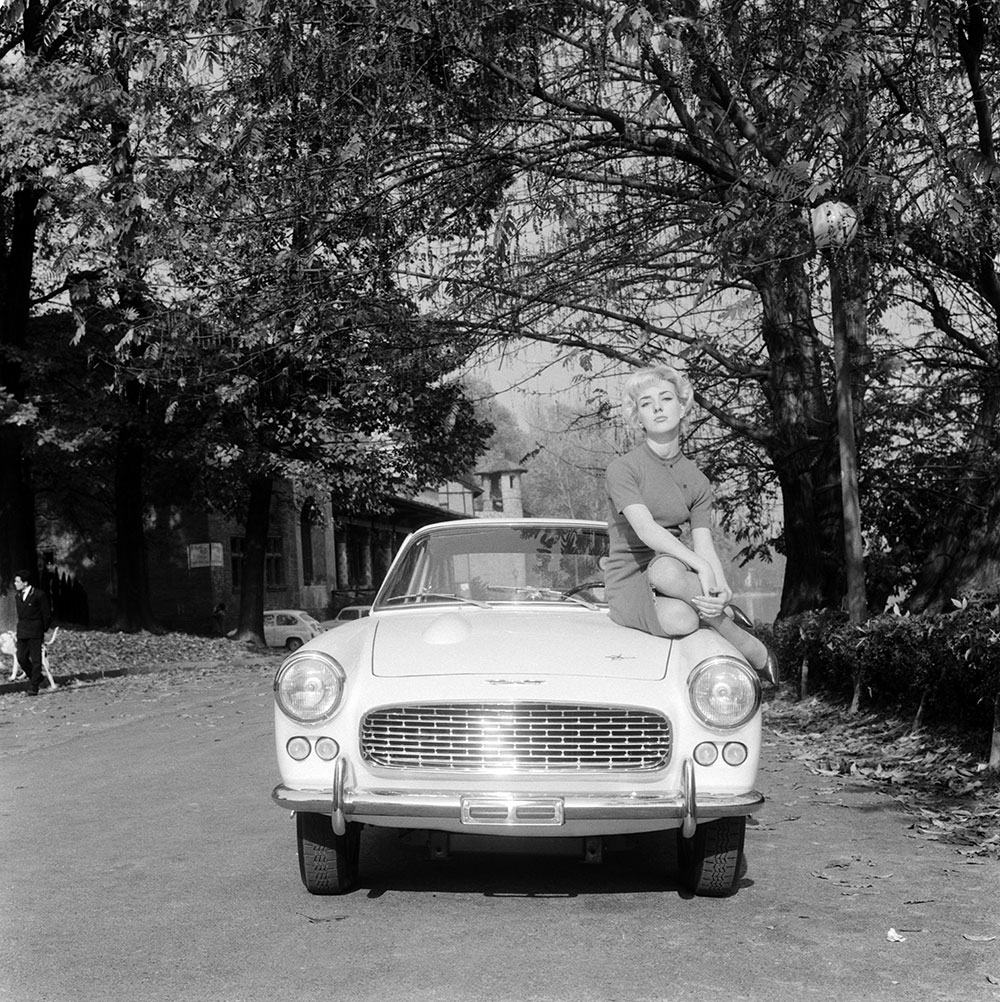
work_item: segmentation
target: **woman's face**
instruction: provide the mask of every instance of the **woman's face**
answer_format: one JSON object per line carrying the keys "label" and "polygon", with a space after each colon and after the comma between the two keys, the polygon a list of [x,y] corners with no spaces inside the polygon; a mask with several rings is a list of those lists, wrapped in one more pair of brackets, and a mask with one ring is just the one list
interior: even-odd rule
{"label": "woman's face", "polygon": [[659,439],[669,439],[677,435],[685,408],[673,383],[667,382],[659,382],[651,385],[642,390],[637,400],[637,417],[647,437]]}

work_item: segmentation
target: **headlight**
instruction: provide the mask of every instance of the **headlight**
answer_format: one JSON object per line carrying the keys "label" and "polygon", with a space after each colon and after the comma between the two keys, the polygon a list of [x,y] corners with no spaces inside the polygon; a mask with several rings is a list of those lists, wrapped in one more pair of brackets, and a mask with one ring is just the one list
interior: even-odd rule
{"label": "headlight", "polygon": [[277,704],[285,714],[297,721],[305,723],[316,722],[332,714],[340,703],[343,693],[345,678],[345,671],[332,657],[316,651],[293,653],[280,667],[275,677],[274,688]]}
{"label": "headlight", "polygon": [[706,660],[697,665],[690,675],[688,683],[690,700],[695,714],[709,727],[720,729],[734,729],[746,723],[758,710],[761,697],[760,684],[751,669],[742,662],[730,657],[718,656]]}

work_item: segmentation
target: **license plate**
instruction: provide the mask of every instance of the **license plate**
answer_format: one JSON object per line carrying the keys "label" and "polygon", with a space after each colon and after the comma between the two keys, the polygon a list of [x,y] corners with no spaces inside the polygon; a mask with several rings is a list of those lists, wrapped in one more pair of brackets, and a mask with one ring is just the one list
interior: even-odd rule
{"label": "license plate", "polygon": [[538,798],[518,799],[468,796],[461,798],[461,822],[466,825],[533,826],[561,826],[564,822],[564,807],[562,798]]}

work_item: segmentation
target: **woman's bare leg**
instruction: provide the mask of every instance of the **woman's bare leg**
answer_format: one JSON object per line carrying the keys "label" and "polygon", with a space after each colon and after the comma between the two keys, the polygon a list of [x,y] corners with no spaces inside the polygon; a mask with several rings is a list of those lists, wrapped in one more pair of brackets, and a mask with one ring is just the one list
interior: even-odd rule
{"label": "woman's bare leg", "polygon": [[656,595],[655,601],[658,618],[665,632],[672,637],[686,636],[696,631],[701,624],[699,613],[688,601],[699,589],[698,578],[681,562],[671,557],[659,557],[649,567],[647,572],[649,581]]}
{"label": "woman's bare leg", "polygon": [[655,602],[657,617],[665,633],[672,638],[687,636],[696,631],[701,624],[700,618],[696,610],[686,602],[680,599],[659,595],[655,595]]}
{"label": "woman's bare leg", "polygon": [[679,560],[668,556],[659,556],[650,563],[647,574],[650,584],[659,595],[682,600],[689,604],[691,599],[702,592],[699,577]]}
{"label": "woman's bare leg", "polygon": [[[743,629],[725,614],[714,617],[700,617],[696,609],[690,604],[690,600],[703,592],[699,577],[684,564],[672,557],[659,557],[650,566],[647,573],[652,586],[658,594],[656,602],[658,617],[665,630],[675,636],[684,636],[694,631],[701,622],[713,628],[739,651],[755,669],[762,669],[767,661],[767,649],[761,641]],[[677,607],[677,602],[686,607],[687,613]],[[681,633],[679,627],[691,626]],[[692,613],[694,625],[690,625]]]}
{"label": "woman's bare leg", "polygon": [[724,613],[719,616],[710,618],[705,617],[702,621],[713,628],[742,653],[755,670],[763,669],[767,661],[768,654],[766,646],[757,638],[753,636],[738,625]]}

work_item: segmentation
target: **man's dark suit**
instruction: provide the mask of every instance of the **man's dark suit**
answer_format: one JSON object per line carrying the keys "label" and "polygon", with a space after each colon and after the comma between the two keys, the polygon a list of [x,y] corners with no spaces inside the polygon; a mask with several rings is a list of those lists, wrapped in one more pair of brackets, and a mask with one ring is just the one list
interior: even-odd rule
{"label": "man's dark suit", "polygon": [[32,585],[16,595],[15,602],[18,619],[16,634],[16,655],[20,667],[29,677],[29,692],[37,693],[40,687],[42,676],[42,645],[44,636],[50,622],[50,609],[47,595]]}

